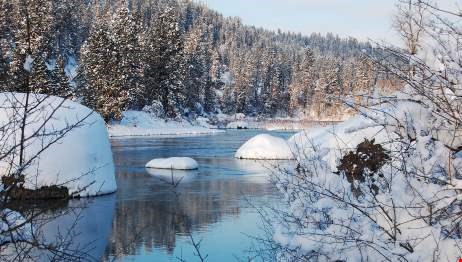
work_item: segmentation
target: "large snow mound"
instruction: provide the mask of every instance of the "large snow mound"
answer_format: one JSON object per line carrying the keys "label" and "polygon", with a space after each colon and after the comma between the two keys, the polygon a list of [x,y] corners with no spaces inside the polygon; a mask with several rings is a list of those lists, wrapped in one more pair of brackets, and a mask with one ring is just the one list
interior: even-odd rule
{"label": "large snow mound", "polygon": [[187,170],[194,170],[199,168],[198,164],[194,159],[186,157],[173,157],[171,158],[162,158],[154,159],[148,162],[146,165],[147,168],[166,169]]}
{"label": "large snow mound", "polygon": [[272,136],[267,134],[261,134],[252,138],[239,148],[235,155],[236,158],[245,159],[277,160],[287,160],[295,158],[287,141],[281,138]]}
{"label": "large snow mound", "polygon": [[201,134],[208,134],[222,132],[222,130],[212,129],[212,126],[202,126],[204,119],[200,119],[197,124],[193,124],[183,119],[179,121],[171,120],[166,120],[144,111],[123,111],[121,123],[114,123],[109,126],[109,133],[111,137],[138,136],[172,135]]}
{"label": "large snow mound", "polygon": [[[26,145],[25,152],[25,160],[32,160],[30,165],[24,171],[26,188],[35,189],[43,186],[58,185],[68,187],[69,193],[80,197],[100,195],[115,192],[117,188],[115,177],[115,172],[110,142],[105,124],[101,116],[85,106],[59,97],[31,94],[29,98],[29,113],[25,130]],[[18,93],[0,93],[0,126],[7,127],[0,131],[0,141],[2,145],[0,149],[0,154],[5,155],[7,151],[12,149],[17,154],[10,154],[0,161],[0,169],[3,174],[11,174],[18,169],[18,146],[20,139],[20,132],[17,124],[21,119],[24,110],[21,104],[25,104],[26,95]],[[40,152],[39,158],[33,157]]]}

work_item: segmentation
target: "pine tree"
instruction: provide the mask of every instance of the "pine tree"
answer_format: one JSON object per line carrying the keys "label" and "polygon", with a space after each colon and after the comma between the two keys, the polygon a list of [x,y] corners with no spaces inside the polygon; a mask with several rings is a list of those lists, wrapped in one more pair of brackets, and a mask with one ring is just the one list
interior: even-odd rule
{"label": "pine tree", "polygon": [[168,6],[152,21],[152,27],[147,35],[145,52],[146,56],[145,66],[145,96],[147,99],[147,104],[151,103],[155,100],[159,100],[162,104],[167,117],[174,118],[178,117],[184,100],[183,79],[183,75],[184,66],[182,62],[183,37],[179,27],[178,14],[175,8]]}
{"label": "pine tree", "polygon": [[12,55],[12,60],[10,64],[8,90],[20,92],[43,92],[48,89],[47,85],[51,84],[51,80],[47,78],[47,68],[46,64],[51,52],[53,15],[52,17],[52,0],[32,0],[28,1],[22,0],[14,3],[11,14],[14,24],[13,28],[14,40],[14,47],[11,51]]}
{"label": "pine tree", "polygon": [[237,60],[237,69],[235,75],[236,82],[235,91],[235,113],[247,113],[249,99],[251,91],[250,90],[250,86],[252,74],[252,57],[250,52],[242,52],[239,56]]}
{"label": "pine tree", "polygon": [[48,77],[51,82],[50,86],[46,93],[56,96],[67,98],[73,98],[74,96],[73,91],[70,86],[69,79],[66,74],[65,69],[64,60],[60,55],[57,59],[53,69],[48,71]]}
{"label": "pine tree", "polygon": [[[367,94],[367,98],[371,97],[374,89],[375,81],[375,76],[372,62],[370,58],[364,56],[360,58],[356,71],[355,80],[355,86],[354,93],[358,94],[359,93]],[[363,101],[367,104],[369,101]]]}
{"label": "pine tree", "polygon": [[0,91],[8,90],[9,85],[8,83],[10,80],[8,73],[9,73],[9,59],[8,54],[13,47],[14,38],[13,31],[13,23],[11,20],[11,15],[13,10],[13,6],[11,1],[4,0],[0,0]]}
{"label": "pine tree", "polygon": [[194,111],[197,103],[201,103],[201,95],[203,95],[207,84],[207,77],[208,73],[206,62],[206,54],[204,48],[204,40],[203,40],[205,32],[202,24],[196,24],[193,29],[188,34],[185,40],[184,53],[183,53],[186,65],[185,90],[185,106],[190,110]]}
{"label": "pine tree", "polygon": [[81,50],[81,64],[79,69],[81,77],[79,84],[79,93],[83,98],[83,103],[88,106],[99,112],[107,122],[113,119],[119,119],[122,117],[121,113],[127,104],[129,99],[127,90],[120,86],[118,81],[114,78],[114,74],[118,72],[117,67],[114,62],[118,60],[114,58],[115,50],[115,45],[110,35],[110,28],[106,18],[100,17],[98,22],[92,30],[89,37]]}
{"label": "pine tree", "polygon": [[91,26],[93,16],[90,10],[94,9],[87,5],[87,0],[52,0],[53,8],[53,49],[54,57],[61,56],[65,64],[70,57],[74,58],[78,57],[79,50],[87,37]]}
{"label": "pine tree", "polygon": [[118,90],[123,90],[123,93],[126,94],[129,101],[127,101],[127,105],[131,104],[133,108],[141,109],[144,104],[144,99],[141,93],[143,88],[142,85],[142,73],[141,50],[139,32],[140,31],[136,22],[129,10],[125,7],[120,7],[112,17],[110,31],[114,48],[112,56],[115,70],[112,76],[114,83],[117,87]]}
{"label": "pine tree", "polygon": [[294,74],[292,78],[293,80],[289,88],[290,96],[290,114],[294,115],[300,110],[304,110],[306,107],[308,102],[311,98],[310,92],[311,88],[314,83],[314,78],[312,70],[315,60],[314,55],[311,49],[307,48],[304,53],[302,58],[300,62],[296,64],[293,70]]}

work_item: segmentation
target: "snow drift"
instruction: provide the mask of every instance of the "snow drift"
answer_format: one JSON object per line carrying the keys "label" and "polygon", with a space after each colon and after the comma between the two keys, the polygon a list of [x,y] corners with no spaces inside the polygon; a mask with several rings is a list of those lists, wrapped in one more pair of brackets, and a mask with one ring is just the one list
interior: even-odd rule
{"label": "snow drift", "polygon": [[281,138],[272,136],[267,134],[261,134],[252,138],[239,148],[235,155],[236,158],[245,159],[277,160],[286,160],[293,159],[294,157],[287,141]]}
{"label": "snow drift", "polygon": [[166,169],[187,170],[193,170],[198,169],[198,164],[194,159],[186,157],[173,157],[171,158],[162,158],[154,159],[148,162],[146,165],[147,168]]}
{"label": "snow drift", "polygon": [[[90,109],[77,103],[57,97],[34,94],[30,94],[29,99],[29,113],[26,121],[25,136],[25,160],[31,162],[23,172],[25,176],[25,188],[35,189],[45,186],[57,185],[67,187],[71,195],[85,197],[111,193],[117,190],[111,147],[106,127],[102,117]],[[17,146],[20,142],[20,132],[18,123],[22,120],[26,95],[19,93],[0,93],[0,126],[4,127],[0,133],[0,141],[2,145],[0,152],[2,156],[8,155],[0,161],[0,169],[3,174],[11,174],[20,168],[18,158],[19,150]],[[13,153],[7,153],[10,149]]]}

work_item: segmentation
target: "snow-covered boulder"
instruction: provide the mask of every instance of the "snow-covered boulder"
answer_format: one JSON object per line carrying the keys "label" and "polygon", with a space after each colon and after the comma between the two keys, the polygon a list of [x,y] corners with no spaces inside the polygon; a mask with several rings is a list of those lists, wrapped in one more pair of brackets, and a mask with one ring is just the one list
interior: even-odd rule
{"label": "snow-covered boulder", "polygon": [[251,159],[274,160],[287,160],[295,158],[287,141],[281,138],[272,136],[267,134],[261,134],[252,138],[239,148],[235,155],[236,158],[245,159]]}
{"label": "snow-covered boulder", "polygon": [[[107,130],[104,121],[99,114],[84,106],[74,102],[57,97],[35,94],[31,94],[29,98],[29,107],[31,111],[27,118],[27,124],[25,130],[26,145],[25,150],[25,161],[32,160],[30,165],[23,172],[25,179],[25,188],[35,189],[45,186],[56,185],[68,187],[70,194],[83,197],[112,193],[117,190],[112,152]],[[19,93],[0,93],[0,126],[7,128],[0,130],[1,155],[5,155],[11,148],[17,154],[10,154],[0,161],[0,171],[4,174],[12,174],[18,167],[18,158],[19,148],[15,147],[20,142],[20,134],[17,123],[21,120],[24,109],[20,105],[25,103],[26,95]],[[38,158],[33,157],[40,153]],[[36,136],[37,132],[41,136]]]}
{"label": "snow-covered boulder", "polygon": [[147,168],[166,169],[187,170],[194,170],[199,168],[198,164],[194,159],[186,157],[173,157],[171,158],[162,158],[154,159],[148,162],[146,165]]}

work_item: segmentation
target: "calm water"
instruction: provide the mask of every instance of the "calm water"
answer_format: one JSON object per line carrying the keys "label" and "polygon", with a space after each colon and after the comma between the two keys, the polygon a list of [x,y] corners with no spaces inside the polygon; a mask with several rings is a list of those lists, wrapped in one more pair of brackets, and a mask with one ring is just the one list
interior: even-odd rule
{"label": "calm water", "polygon": [[[84,240],[95,240],[95,248],[90,252],[97,257],[103,256],[103,260],[132,261],[178,261],[178,257],[190,261],[198,261],[189,237],[190,233],[196,241],[202,240],[201,252],[208,255],[208,261],[237,261],[236,257],[243,258],[253,242],[247,235],[257,236],[261,234],[259,216],[251,205],[260,206],[277,201],[278,197],[276,191],[267,181],[269,171],[265,166],[267,162],[233,159],[234,152],[247,140],[257,134],[266,131],[234,131],[206,136],[139,138],[116,139],[112,141],[117,176],[118,190],[116,194],[94,199],[86,203],[88,208],[84,209],[78,228],[82,233],[78,236]],[[195,158],[200,166],[199,170],[175,174],[185,177],[175,189],[165,181],[171,177],[170,171],[147,170],[143,167],[151,158],[185,156]],[[266,132],[276,136],[287,138],[293,133],[283,132]],[[71,205],[80,205],[82,200],[71,202]]]}

